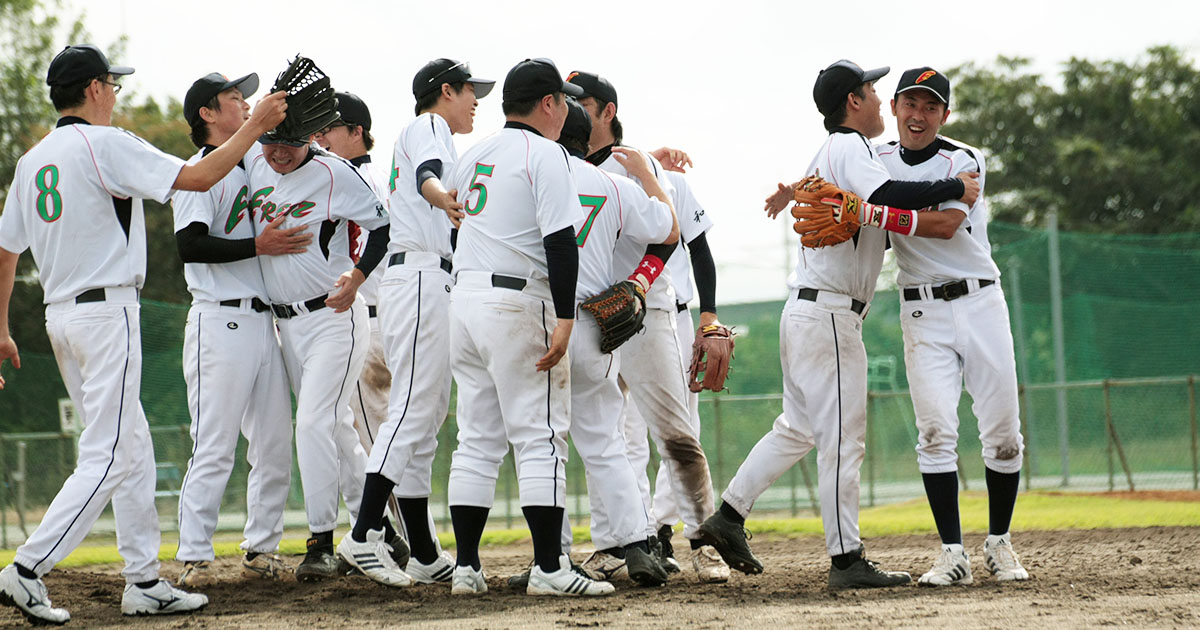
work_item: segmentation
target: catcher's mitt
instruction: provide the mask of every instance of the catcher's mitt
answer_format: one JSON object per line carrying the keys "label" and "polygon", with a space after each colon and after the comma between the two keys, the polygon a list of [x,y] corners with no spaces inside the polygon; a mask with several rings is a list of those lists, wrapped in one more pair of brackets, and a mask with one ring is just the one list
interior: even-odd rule
{"label": "catcher's mitt", "polygon": [[580,307],[593,315],[599,327],[601,335],[600,346],[601,353],[611,353],[640,330],[646,313],[645,297],[635,283],[625,280],[615,284],[607,289],[583,302]]}
{"label": "catcher's mitt", "polygon": [[816,248],[839,244],[852,238],[860,229],[863,204],[861,198],[824,180],[818,174],[803,178],[795,190],[794,195],[795,204],[790,212],[796,220],[793,229],[802,236],[801,241],[805,247]]}
{"label": "catcher's mitt", "polygon": [[285,119],[268,135],[280,139],[290,141],[305,141],[313,134],[325,128],[339,119],[338,103],[329,78],[309,58],[297,55],[283,72],[279,74],[271,91],[287,91],[287,111]]}
{"label": "catcher's mitt", "polygon": [[724,384],[729,372],[735,343],[733,330],[719,323],[699,327],[692,349],[692,358],[688,378],[690,392],[698,392],[705,389],[712,391],[720,391],[724,389]]}

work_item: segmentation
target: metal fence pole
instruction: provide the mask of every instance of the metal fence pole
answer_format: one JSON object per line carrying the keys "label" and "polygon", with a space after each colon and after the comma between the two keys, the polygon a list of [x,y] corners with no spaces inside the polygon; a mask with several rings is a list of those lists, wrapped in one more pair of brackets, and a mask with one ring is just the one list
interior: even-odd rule
{"label": "metal fence pole", "polygon": [[27,445],[25,440],[17,441],[17,461],[16,465],[17,469],[12,477],[16,483],[16,508],[19,524],[24,535],[28,539],[28,532],[26,527],[25,512],[26,486],[26,449]]}
{"label": "metal fence pole", "polygon": [[865,454],[867,466],[868,482],[868,505],[872,507],[875,505],[875,477],[874,434],[873,423],[871,417],[871,411],[877,398],[868,391],[868,403],[866,406],[866,450]]}
{"label": "metal fence pole", "polygon": [[1019,405],[1022,409],[1021,418],[1024,424],[1022,428],[1025,441],[1025,462],[1027,469],[1025,476],[1026,490],[1028,490],[1031,478],[1037,474],[1036,461],[1034,454],[1037,450],[1035,443],[1036,439],[1031,428],[1034,424],[1034,410],[1028,399],[1028,393],[1023,384],[1030,383],[1029,368],[1029,361],[1025,335],[1023,299],[1020,280],[1020,258],[1014,257],[1009,261],[1010,271],[1009,276],[1010,280],[1007,286],[1011,288],[1012,319],[1013,333],[1019,379]]}
{"label": "metal fence pole", "polygon": [[1193,490],[1200,489],[1200,457],[1198,457],[1198,437],[1197,412],[1195,381],[1195,375],[1189,375],[1188,380],[1189,407],[1191,424],[1191,449],[1193,472]]}
{"label": "metal fence pole", "polygon": [[7,533],[7,515],[9,499],[9,473],[7,465],[7,440],[2,436],[0,436],[0,494],[0,528],[0,542],[6,550],[9,547]]}
{"label": "metal fence pole", "polygon": [[1053,351],[1055,370],[1055,381],[1058,386],[1057,393],[1057,408],[1061,463],[1062,487],[1069,485],[1069,429],[1067,395],[1065,387],[1066,378],[1063,318],[1061,270],[1057,212],[1052,209],[1048,217],[1048,248],[1049,282]]}
{"label": "metal fence pole", "polygon": [[717,479],[716,488],[725,488],[725,478],[724,461],[721,446],[723,442],[721,407],[721,397],[714,396],[712,400],[713,404],[714,424],[714,430],[716,450],[716,465]]}
{"label": "metal fence pole", "polygon": [[1106,432],[1106,454],[1108,478],[1108,489],[1111,493],[1115,488],[1114,483],[1113,444],[1113,433],[1111,430],[1111,409],[1109,397],[1109,382],[1105,380],[1102,387],[1104,396]]}

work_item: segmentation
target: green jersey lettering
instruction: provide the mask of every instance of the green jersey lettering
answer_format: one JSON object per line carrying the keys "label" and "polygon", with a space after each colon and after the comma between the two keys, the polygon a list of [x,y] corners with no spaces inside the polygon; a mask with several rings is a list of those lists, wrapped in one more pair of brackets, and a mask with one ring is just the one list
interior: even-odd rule
{"label": "green jersey lettering", "polygon": [[464,211],[469,215],[477,215],[484,210],[487,200],[487,189],[485,184],[478,181],[480,176],[487,177],[491,177],[494,170],[494,165],[489,165],[478,163],[475,166],[475,172],[468,190],[479,193],[478,194],[475,206],[471,206],[468,198]]}
{"label": "green jersey lettering", "polygon": [[577,246],[582,248],[585,244],[588,236],[593,226],[595,218],[606,203],[607,198],[602,196],[592,196],[579,194],[579,198],[581,205],[585,208],[591,208],[587,218],[577,235]]}
{"label": "green jersey lettering", "polygon": [[243,213],[248,207],[248,187],[243,186],[236,197],[224,228],[226,234],[230,234],[243,218]]}
{"label": "green jersey lettering", "polygon": [[57,188],[59,181],[59,172],[56,165],[46,165],[35,174],[35,185],[39,193],[36,199],[36,205],[39,216],[45,222],[53,222],[60,218],[63,208],[63,203],[61,195]]}

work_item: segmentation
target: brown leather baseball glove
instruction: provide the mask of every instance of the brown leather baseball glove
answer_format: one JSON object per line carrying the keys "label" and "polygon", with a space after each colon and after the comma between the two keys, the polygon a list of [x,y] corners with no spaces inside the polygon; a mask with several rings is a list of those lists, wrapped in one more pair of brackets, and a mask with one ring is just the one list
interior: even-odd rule
{"label": "brown leather baseball glove", "polygon": [[861,215],[864,205],[861,198],[824,180],[817,174],[802,179],[794,193],[795,204],[790,212],[796,220],[792,228],[801,236],[801,242],[805,247],[816,248],[836,245],[852,238],[858,231],[861,225]]}
{"label": "brown leather baseball glove", "polygon": [[623,280],[581,303],[580,307],[593,315],[600,330],[600,350],[604,353],[611,353],[640,330],[646,313],[645,298],[636,284],[628,280]]}
{"label": "brown leather baseball glove", "polygon": [[703,390],[722,391],[730,369],[735,344],[733,330],[719,323],[699,327],[692,349],[692,359],[689,371],[689,388],[693,393]]}

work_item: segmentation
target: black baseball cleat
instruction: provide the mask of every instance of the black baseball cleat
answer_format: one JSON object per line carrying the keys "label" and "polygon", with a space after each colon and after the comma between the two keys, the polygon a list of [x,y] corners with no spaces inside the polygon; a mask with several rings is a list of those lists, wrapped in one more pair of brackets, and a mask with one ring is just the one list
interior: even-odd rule
{"label": "black baseball cleat", "polygon": [[669,573],[679,573],[681,568],[674,555],[673,547],[671,543],[671,539],[673,535],[673,528],[669,525],[664,525],[657,531],[657,538],[658,546],[656,550],[660,561],[664,569]]}
{"label": "black baseball cleat", "polygon": [[405,569],[411,558],[411,550],[406,540],[401,535],[397,534],[387,541],[392,550],[390,554],[400,569]]}
{"label": "black baseball cleat", "polygon": [[326,542],[314,537],[308,539],[305,557],[295,570],[296,580],[305,582],[320,581],[338,576],[338,561],[332,542]]}
{"label": "black baseball cleat", "polygon": [[910,573],[895,571],[886,571],[879,568],[878,563],[868,560],[865,556],[865,549],[862,547],[851,553],[852,563],[842,570],[831,564],[828,583],[830,589],[855,588],[873,588],[897,586],[909,583],[911,579]]}
{"label": "black baseball cleat", "polygon": [[761,574],[764,566],[753,554],[748,544],[749,533],[741,524],[731,521],[718,511],[703,522],[698,529],[703,541],[707,544],[713,546],[728,565],[746,574]]}
{"label": "black baseball cleat", "polygon": [[638,547],[631,547],[626,549],[626,566],[630,579],[642,586],[658,586],[666,583],[668,578],[666,570],[655,555],[647,552]]}

